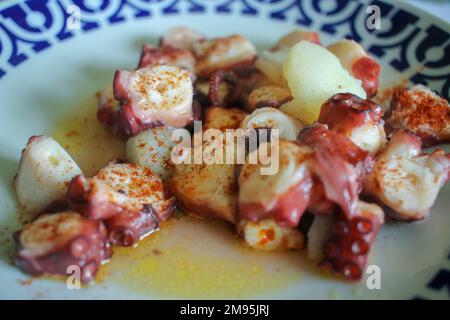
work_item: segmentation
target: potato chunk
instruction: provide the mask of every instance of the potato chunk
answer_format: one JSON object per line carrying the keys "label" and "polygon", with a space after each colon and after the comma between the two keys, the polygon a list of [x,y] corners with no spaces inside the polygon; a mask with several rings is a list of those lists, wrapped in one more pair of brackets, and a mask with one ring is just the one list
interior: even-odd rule
{"label": "potato chunk", "polygon": [[126,146],[127,158],[130,162],[135,163],[150,169],[155,173],[161,176],[164,181],[166,179],[171,175],[172,165],[170,160],[172,147],[177,143],[171,140],[172,131],[174,130],[166,128],[151,128],[153,129],[148,129],[129,139]]}
{"label": "potato chunk", "polygon": [[320,46],[307,41],[301,41],[289,50],[288,57],[283,66],[283,73],[286,78],[294,99],[281,107],[281,111],[285,112],[298,119],[308,123],[312,123],[318,119],[322,103],[335,94],[345,92],[352,93],[364,99],[367,97],[360,81],[352,77],[341,65],[338,58],[326,49]]}
{"label": "potato chunk", "polygon": [[64,199],[68,184],[74,176],[81,174],[81,170],[72,158],[54,139],[44,136],[33,136],[29,140],[24,150],[23,149],[18,173],[14,179],[14,183],[19,203],[32,218],[53,203]]}

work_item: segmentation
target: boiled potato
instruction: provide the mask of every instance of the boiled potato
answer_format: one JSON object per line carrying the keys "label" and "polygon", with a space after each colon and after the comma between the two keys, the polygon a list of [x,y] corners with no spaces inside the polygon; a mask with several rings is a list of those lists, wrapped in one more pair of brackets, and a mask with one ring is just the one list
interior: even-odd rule
{"label": "boiled potato", "polygon": [[29,140],[22,153],[19,167],[19,171],[14,180],[14,184],[19,204],[29,216],[26,218],[33,218],[48,206],[55,202],[64,200],[68,185],[72,178],[82,173],[79,167],[63,147],[56,142],[53,138],[45,136],[33,136]]}
{"label": "boiled potato", "polygon": [[364,99],[367,97],[360,81],[352,77],[342,66],[338,58],[326,49],[316,44],[306,41],[301,41],[290,49],[286,60],[283,65],[283,73],[288,83],[290,89],[293,95],[294,99],[281,107],[280,110],[298,119],[307,123],[311,123],[317,120],[319,115],[322,103],[333,95],[337,93],[347,92],[352,93]]}
{"label": "boiled potato", "polygon": [[161,176],[164,181],[166,179],[171,175],[172,169],[171,161],[170,160],[172,147],[176,145],[176,141],[171,141],[171,137],[173,130],[164,128],[152,128],[141,132],[137,135],[130,138],[127,142],[126,150],[128,161],[135,163],[150,169],[155,173]]}

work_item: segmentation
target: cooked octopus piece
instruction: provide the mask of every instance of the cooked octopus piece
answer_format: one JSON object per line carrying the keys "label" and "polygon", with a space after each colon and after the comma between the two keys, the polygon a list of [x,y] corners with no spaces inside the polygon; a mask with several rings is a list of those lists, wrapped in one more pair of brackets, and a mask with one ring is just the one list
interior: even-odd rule
{"label": "cooked octopus piece", "polygon": [[[206,158],[208,153],[205,151],[214,146],[214,142],[204,142],[202,146],[203,152],[203,160],[201,164],[197,164],[193,161],[186,163],[181,163],[176,165],[174,174],[169,183],[169,188],[172,194],[176,197],[178,205],[183,209],[190,214],[206,218],[224,220],[232,223],[236,223],[237,209],[237,195],[236,172],[236,163],[229,164],[225,161],[225,146],[223,146],[223,157],[216,162],[212,157],[210,163]],[[189,155],[193,158],[195,150]]]}
{"label": "cooked octopus piece", "polygon": [[85,216],[91,219],[103,219],[109,232],[110,241],[114,244],[128,246],[136,244],[139,240],[158,229],[159,221],[169,218],[174,208],[174,198],[167,199],[161,178],[150,170],[141,166],[134,164],[112,162],[98,172],[94,177],[87,179],[82,176],[77,176],[71,181],[67,195],[71,208],[80,212]]}
{"label": "cooked octopus piece", "polygon": [[298,228],[294,228],[281,226],[273,219],[264,219],[257,222],[243,219],[238,223],[238,231],[242,236],[245,242],[251,247],[258,249],[270,251],[273,250],[294,249],[298,250],[303,248],[305,243],[305,238],[302,232]]}
{"label": "cooked octopus piece", "polygon": [[[279,167],[275,174],[265,175],[261,174],[261,169],[264,165],[258,161],[256,164],[251,164],[249,160],[244,164],[239,176],[239,195],[238,199],[240,219],[248,220],[256,222],[266,219],[272,219],[281,226],[292,227],[297,227],[308,205],[311,193],[312,185],[311,173],[307,165],[308,160],[311,154],[311,150],[305,146],[301,146],[293,142],[279,140]],[[258,147],[267,147],[266,142]]]}
{"label": "cooked octopus piece", "polygon": [[283,36],[277,43],[275,47],[272,48],[272,51],[277,51],[286,48],[290,48],[296,44],[301,41],[309,41],[313,43],[320,44],[320,37],[318,33],[313,31],[310,31],[302,29],[296,29]]}
{"label": "cooked octopus piece", "polygon": [[349,219],[345,214],[339,214],[335,217],[331,227],[331,233],[323,248],[324,257],[320,263],[321,268],[334,273],[340,274],[350,280],[360,280],[363,274],[371,248],[377,236],[381,226],[384,222],[384,214],[381,208],[376,205],[358,201],[357,214]]}
{"label": "cooked octopus piece", "polygon": [[[215,106],[229,107],[233,101],[230,101],[231,93],[233,89],[233,85],[231,83],[224,81],[220,81],[220,83],[214,87],[215,91],[210,90],[210,81],[199,81],[195,83],[195,88],[198,94],[200,94],[202,98],[202,104],[206,109],[206,107]],[[212,93],[213,102],[210,97]]]}
{"label": "cooked octopus piece", "polygon": [[109,130],[115,135],[121,137],[126,137],[126,134],[124,130],[124,124],[121,119],[120,109],[120,105],[118,101],[114,98],[114,94],[112,86],[110,86],[99,92],[98,95],[97,119],[103,126]]}
{"label": "cooked octopus piece", "polygon": [[412,89],[398,88],[394,90],[387,118],[387,123],[389,128],[394,130],[399,129],[406,129],[412,131],[421,138],[425,146],[431,146],[437,144],[450,142],[450,107],[448,101],[442,98],[427,88],[422,85],[415,85]]}
{"label": "cooked octopus piece", "polygon": [[221,219],[232,223],[236,223],[237,205],[237,190],[235,172],[235,165],[231,164],[181,164],[176,166],[175,172],[169,183],[170,190],[176,196],[177,202],[183,209],[192,214],[206,218]]}
{"label": "cooked octopus piece", "polygon": [[260,87],[252,91],[248,98],[248,106],[250,110],[254,110],[260,108],[270,107],[275,108],[279,108],[282,104],[286,103],[292,99],[291,93],[289,89],[284,87],[280,87],[271,85]]}
{"label": "cooked octopus piece", "polygon": [[135,135],[144,129],[163,126],[179,128],[185,126],[193,121],[193,87],[189,72],[172,65],[158,65],[131,71],[116,71],[114,82],[114,96],[121,104],[121,117],[124,124],[124,131],[129,135]]}
{"label": "cooked octopus piece", "polygon": [[422,153],[422,146],[420,138],[407,130],[399,130],[393,135],[386,148],[377,157],[373,172],[364,178],[364,191],[369,195],[373,196],[393,211],[386,211],[397,219],[406,221],[419,220],[426,217],[434,203],[442,186],[448,181],[450,174],[450,155],[439,149],[429,154]]}
{"label": "cooked octopus piece", "polygon": [[239,109],[235,108],[211,107],[206,109],[205,113],[204,120],[203,130],[213,129],[217,129],[223,131],[227,129],[235,129],[239,128],[242,121],[245,117],[246,113]]}
{"label": "cooked octopus piece", "polygon": [[[329,130],[326,125],[320,124],[316,124],[304,129],[299,136],[300,141],[310,146],[314,151],[308,164],[315,177],[321,184],[321,188],[315,187],[312,199],[312,204],[316,210],[322,211],[324,208],[319,208],[322,191],[324,198],[338,205],[349,219],[356,214],[357,204],[361,187],[361,180],[364,175],[371,171],[374,161],[367,151],[363,150],[357,146],[342,134]],[[325,208],[330,206],[326,203]]]}
{"label": "cooked octopus piece", "polygon": [[208,78],[215,72],[219,70],[229,70],[237,66],[252,63],[257,53],[253,44],[245,38],[239,35],[233,35],[228,37],[197,41],[193,45],[194,52],[197,58],[196,71],[196,75],[202,78]]}
{"label": "cooked octopus piece", "polygon": [[165,47],[169,46],[178,49],[184,49],[193,50],[193,44],[198,41],[204,40],[204,35],[196,31],[186,27],[178,26],[180,27],[174,27],[166,31],[160,39],[160,46]]}
{"label": "cooked octopus piece", "polygon": [[359,147],[375,155],[386,142],[386,135],[384,129],[384,122],[382,119],[383,114],[380,106],[368,99],[364,100],[350,93],[342,93],[334,95],[322,105],[318,122],[325,124],[332,130],[342,134],[348,138]]}
{"label": "cooked octopus piece", "polygon": [[74,176],[81,174],[81,170],[72,158],[55,140],[50,137],[42,136],[34,136],[29,139],[25,148],[23,149],[18,172],[14,179],[14,184],[19,204],[27,213],[31,219],[48,207],[57,202],[64,202],[68,184]]}
{"label": "cooked octopus piece", "polygon": [[329,155],[341,158],[356,168],[356,174],[360,177],[372,170],[374,162],[374,158],[365,150],[359,147],[348,138],[342,134],[335,131],[329,130],[327,125],[317,123],[302,130],[299,135],[298,140],[310,146],[314,149]]}
{"label": "cooked octopus piece", "polygon": [[18,245],[15,257],[15,264],[28,273],[35,276],[43,274],[67,275],[69,267],[78,266],[82,283],[88,283],[93,281],[100,265],[111,257],[112,253],[111,247],[108,241],[106,228],[101,221],[86,219],[76,212],[65,211],[59,213],[42,215],[36,220],[24,226],[15,236]]}
{"label": "cooked octopus piece", "polygon": [[245,117],[240,126],[244,129],[258,129],[256,128],[277,129],[279,132],[279,138],[285,140],[291,141],[295,141],[299,133],[304,127],[303,123],[296,119],[282,112],[277,109],[268,107],[257,109],[250,114]]}
{"label": "cooked octopus piece", "polygon": [[250,65],[242,65],[234,67],[229,70],[219,70],[212,73],[209,79],[208,88],[208,94],[209,106],[236,107],[240,107],[244,109],[248,109],[247,104],[248,97],[252,91],[266,83],[266,79],[254,66],[249,64]]}
{"label": "cooked octopus piece", "polygon": [[196,61],[194,54],[190,51],[186,49],[175,48],[170,46],[166,46],[156,47],[148,44],[144,44],[141,55],[139,63],[138,68],[144,68],[148,66],[163,65],[173,65],[183,69],[187,70],[192,73],[196,72],[195,71],[195,67]]}

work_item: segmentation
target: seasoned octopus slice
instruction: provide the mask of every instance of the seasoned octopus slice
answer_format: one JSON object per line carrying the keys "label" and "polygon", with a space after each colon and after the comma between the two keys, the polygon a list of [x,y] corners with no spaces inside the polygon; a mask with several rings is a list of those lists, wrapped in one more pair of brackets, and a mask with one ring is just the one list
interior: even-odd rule
{"label": "seasoned octopus slice", "polygon": [[98,172],[96,176],[88,179],[81,175],[76,177],[71,181],[67,195],[71,208],[80,212],[87,218],[104,220],[109,233],[110,241],[114,244],[128,246],[136,244],[139,240],[158,229],[159,221],[169,218],[174,208],[174,198],[167,199],[161,178],[150,170],[141,166],[134,164],[112,162]]}
{"label": "seasoned octopus slice", "polygon": [[35,276],[43,274],[66,275],[69,267],[76,266],[80,268],[81,282],[86,283],[93,281],[100,265],[111,257],[112,253],[111,247],[107,237],[107,231],[102,221],[86,219],[78,213],[71,211],[58,212],[60,213],[42,215],[36,220],[26,225],[14,235],[18,245],[15,256],[15,264],[28,273]]}

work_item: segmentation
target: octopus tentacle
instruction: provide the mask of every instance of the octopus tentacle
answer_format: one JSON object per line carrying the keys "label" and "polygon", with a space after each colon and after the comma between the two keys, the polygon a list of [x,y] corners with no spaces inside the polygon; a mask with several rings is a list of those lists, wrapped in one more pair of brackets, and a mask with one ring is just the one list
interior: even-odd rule
{"label": "octopus tentacle", "polygon": [[384,129],[384,121],[382,120],[383,112],[380,106],[368,99],[364,100],[355,95],[348,93],[340,93],[334,95],[322,105],[318,122],[325,124],[332,130],[344,135],[359,147],[373,154],[377,153],[380,148],[386,143],[386,135]]}
{"label": "octopus tentacle", "polygon": [[92,178],[87,179],[82,176],[75,177],[70,183],[67,196],[71,208],[80,212],[85,216],[91,219],[103,219],[110,234],[110,240],[113,244],[127,246],[133,245],[146,236],[158,229],[159,221],[169,219],[174,209],[174,198],[167,199],[161,178],[148,169],[138,165],[123,163],[111,163]]}
{"label": "octopus tentacle", "polygon": [[126,134],[134,136],[143,130],[160,126],[165,126],[177,128],[183,127],[191,123],[193,119],[192,102],[193,104],[193,89],[191,77],[189,72],[173,65],[155,65],[132,71],[120,70],[116,72],[113,83],[114,96],[120,103],[120,119],[123,127]]}
{"label": "octopus tentacle", "polygon": [[344,214],[338,214],[331,228],[331,236],[325,244],[323,248],[324,257],[320,263],[321,267],[328,271],[340,274],[351,280],[357,280],[361,279],[371,247],[384,221],[384,213],[378,206],[360,201],[358,204],[358,214],[350,219]]}
{"label": "octopus tentacle", "polygon": [[49,215],[43,215],[33,222],[27,225],[21,230],[15,234],[15,239],[18,245],[15,257],[15,264],[31,275],[51,274],[60,275],[67,275],[69,265],[80,267],[81,282],[86,283],[92,282],[100,265],[111,257],[112,253],[111,246],[107,238],[107,231],[102,221],[86,219],[76,212],[66,211]]}

